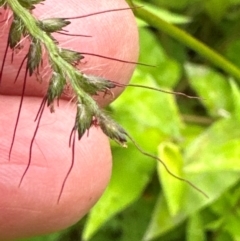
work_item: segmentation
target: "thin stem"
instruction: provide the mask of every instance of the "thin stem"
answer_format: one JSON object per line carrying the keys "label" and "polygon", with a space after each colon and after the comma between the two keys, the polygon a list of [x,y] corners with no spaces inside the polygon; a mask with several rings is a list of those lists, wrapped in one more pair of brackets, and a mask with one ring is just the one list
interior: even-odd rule
{"label": "thin stem", "polygon": [[86,55],[98,57],[111,60],[124,63],[139,65],[149,67],[157,67],[155,66],[152,65],[139,62],[137,62],[125,60],[120,59],[111,57],[105,56],[98,54],[91,53],[85,52],[78,52],[82,55]]}
{"label": "thin stem", "polygon": [[27,76],[28,72],[28,68],[26,67],[24,79],[22,89],[21,97],[19,106],[16,120],[15,124],[14,129],[12,140],[10,147],[9,154],[9,162],[11,158],[11,155],[15,139],[18,125],[19,121],[22,108],[23,101],[26,87]]}
{"label": "thin stem", "polygon": [[47,97],[45,96],[42,101],[42,102],[40,106],[39,115],[36,127],[34,133],[33,137],[32,138],[29,150],[29,157],[28,161],[27,166],[25,169],[23,174],[19,183],[19,187],[20,187],[27,172],[31,164],[32,158],[33,144],[37,134],[39,127],[43,112],[44,112],[45,105],[47,100]]}
{"label": "thin stem", "polygon": [[84,82],[85,80],[82,73],[77,70],[77,69],[62,58],[60,56],[58,47],[50,36],[45,32],[37,25],[37,21],[28,10],[21,6],[18,0],[6,0],[6,2],[10,8],[14,13],[23,23],[25,28],[30,36],[40,42],[44,45],[47,53],[48,53],[49,61],[52,66],[56,66],[60,70],[64,70],[64,74],[71,84],[71,86],[78,97],[82,98],[96,111],[99,109],[95,101],[80,87],[81,83],[80,82]]}
{"label": "thin stem", "polygon": [[[214,65],[220,68],[230,75],[236,78],[240,82],[240,69],[232,63],[215,51],[189,34],[181,29],[165,21],[155,14],[143,8],[135,9],[134,10],[135,15],[148,23],[152,26],[163,32],[164,32],[175,39],[193,50],[205,58]],[[132,4],[132,1],[128,0],[126,1],[130,4]]]}
{"label": "thin stem", "polygon": [[105,10],[92,13],[84,15],[71,17],[65,17],[62,19],[70,20],[84,18],[97,15],[102,14],[109,13],[117,11],[122,11],[134,9],[143,7],[141,6],[137,6],[135,7],[119,8],[115,9]]}
{"label": "thin stem", "polygon": [[156,91],[168,94],[177,95],[178,95],[191,99],[196,99],[200,100],[203,98],[196,96],[191,96],[181,92],[169,91],[162,89],[157,88],[149,86],[142,85],[138,84],[123,84],[112,81],[110,81],[116,85],[116,86],[125,88],[126,87],[135,87],[147,89]]}
{"label": "thin stem", "polygon": [[71,144],[72,156],[71,164],[66,175],[62,184],[61,189],[59,193],[58,200],[57,198],[57,203],[58,205],[61,198],[66,182],[73,168],[75,160],[75,144],[76,134],[76,130],[75,125],[72,130],[70,135],[70,139],[71,139],[73,140],[68,142],[73,144]]}
{"label": "thin stem", "polygon": [[130,135],[126,134],[127,136],[132,142],[137,149],[144,155],[156,160],[161,163],[167,172],[172,176],[180,181],[187,183],[189,185],[199,192],[207,198],[209,198],[209,196],[203,191],[191,182],[186,179],[183,178],[178,176],[171,172],[166,164],[159,158],[158,157],[144,151],[135,141]]}
{"label": "thin stem", "polygon": [[1,84],[3,72],[5,63],[8,50],[9,46],[9,44],[7,41],[7,45],[4,52],[3,60],[2,65],[0,71],[0,84]]}
{"label": "thin stem", "polygon": [[18,70],[17,74],[15,78],[14,82],[15,84],[18,78],[24,63],[26,60],[28,56],[27,54],[26,54],[21,63]]}
{"label": "thin stem", "polygon": [[57,31],[56,33],[63,35],[77,37],[93,37],[89,35],[76,34],[66,33],[68,32]]}
{"label": "thin stem", "polygon": [[192,123],[200,125],[207,126],[211,125],[214,121],[212,118],[201,116],[193,115],[189,115],[186,114],[182,115],[182,118],[184,122],[188,123]]}

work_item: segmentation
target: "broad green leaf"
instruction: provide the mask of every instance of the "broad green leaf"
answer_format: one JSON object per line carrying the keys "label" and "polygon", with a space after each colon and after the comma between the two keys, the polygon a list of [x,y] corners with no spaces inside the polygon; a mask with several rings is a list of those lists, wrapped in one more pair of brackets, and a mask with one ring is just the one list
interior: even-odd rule
{"label": "broad green leaf", "polygon": [[[153,188],[153,182],[148,187],[144,189],[143,195],[130,206],[123,210],[120,214],[116,215],[106,222],[100,231],[89,240],[94,241],[129,241],[127,240],[136,241],[140,241],[144,234],[152,213],[156,200],[157,188]],[[155,178],[154,183],[157,184],[157,180]]]}
{"label": "broad green leaf", "polygon": [[223,17],[227,9],[230,5],[230,1],[228,0],[204,0],[205,9],[206,11],[209,15],[215,22],[219,22]]}
{"label": "broad green leaf", "polygon": [[191,18],[188,16],[181,15],[173,12],[167,11],[169,10],[164,9],[152,4],[145,2],[144,3],[144,9],[145,9],[154,14],[155,14],[164,20],[170,23],[177,24],[186,24],[190,22],[191,22]]}
{"label": "broad green leaf", "polygon": [[[238,207],[239,200],[240,198],[240,185],[238,182],[238,184],[228,191],[223,194],[220,199],[213,203],[210,207],[211,211],[215,214],[219,216],[221,216],[225,213],[227,214],[231,214],[231,210],[235,207]],[[236,212],[234,212],[234,215],[240,215],[239,210],[240,209],[236,208]]]}
{"label": "broad green leaf", "polygon": [[[226,120],[219,121],[214,124],[202,134],[186,148],[184,157],[185,163],[183,170],[184,178],[190,181],[207,194],[209,198],[205,197],[190,186],[186,185],[184,194],[182,198],[181,214],[176,215],[172,217],[168,209],[167,203],[163,204],[157,204],[155,211],[146,234],[147,239],[164,235],[172,229],[179,223],[191,216],[204,207],[216,200],[225,192],[235,184],[240,179],[239,175],[240,171],[239,157],[240,133],[239,122],[234,119],[228,119]],[[222,150],[223,146],[226,149]]]}
{"label": "broad green leaf", "polygon": [[[144,237],[144,241],[152,240],[157,237],[161,237],[169,232],[173,229],[178,225],[201,209],[215,200],[225,191],[231,187],[239,178],[239,174],[232,172],[215,172],[217,173],[203,174],[195,174],[191,176],[190,174],[186,175],[186,179],[190,180],[200,188],[201,188],[209,194],[210,198],[208,199],[204,197],[199,193],[195,190],[190,187],[185,188],[185,194],[183,197],[181,213],[171,217],[167,204],[167,202],[162,195],[157,203],[150,222]],[[224,176],[224,182],[222,181]]]}
{"label": "broad green leaf", "polygon": [[187,64],[185,67],[191,87],[195,90],[202,99],[201,101],[206,108],[210,115],[216,117],[222,116],[223,117],[229,117],[232,110],[232,104],[231,89],[229,84],[226,78],[222,75],[211,69],[207,67],[196,65],[191,64]]}
{"label": "broad green leaf", "polygon": [[240,50],[240,41],[238,37],[236,40],[231,41],[231,43],[227,46],[226,53],[227,58],[237,66],[240,66],[240,63],[239,54],[238,54]]}
{"label": "broad green leaf", "polygon": [[[196,162],[191,164],[192,165],[188,165],[187,170],[190,172],[212,172],[229,170],[232,171],[240,171],[240,165],[239,161],[240,153],[240,139],[236,140],[231,140],[227,142],[214,146],[208,148],[207,146],[203,153],[202,151],[202,154],[199,150],[198,153],[199,154],[195,153],[194,155]],[[195,156],[199,155],[199,157]],[[193,157],[191,157],[192,161]]]}
{"label": "broad green leaf", "polygon": [[217,234],[217,241],[238,241],[234,239],[233,239],[229,233],[227,232],[222,231],[218,233]]}
{"label": "broad green leaf", "polygon": [[[113,114],[118,121],[143,148],[152,152],[156,150],[158,145],[162,140],[172,138],[179,139],[181,136],[180,132],[183,125],[180,118],[175,98],[173,95],[136,87],[128,87],[121,97],[116,100],[111,106],[114,110],[117,109],[116,113],[113,111]],[[142,76],[142,72],[139,70],[134,73],[132,84],[141,84],[146,86],[150,86],[158,88],[154,79],[149,75]]]}
{"label": "broad green leaf", "polygon": [[186,148],[192,142],[195,140],[196,136],[200,135],[205,129],[205,128],[206,127],[195,124],[187,124],[189,125],[185,125],[182,131],[182,134],[183,138],[179,144],[180,144],[181,148]]}
{"label": "broad green leaf", "polygon": [[240,122],[240,93],[239,86],[232,80],[231,79],[230,83],[232,91],[233,101],[233,116],[237,118]]}
{"label": "broad green leaf", "polygon": [[167,0],[152,0],[152,2],[153,2],[157,5],[165,7],[165,8],[176,9],[179,11],[179,10],[183,10],[190,5],[191,5],[196,2],[202,0],[180,0],[182,1],[171,0],[165,1]]}
{"label": "broad green leaf", "polygon": [[215,231],[221,230],[229,234],[232,238],[232,240],[238,240],[240,236],[239,226],[240,210],[238,207],[239,203],[240,191],[240,187],[239,183],[236,185],[227,192],[224,193],[221,198],[214,203],[210,206],[211,211],[219,217],[219,218],[210,223],[206,226],[207,229],[212,231],[213,232],[217,232]]}
{"label": "broad green leaf", "polygon": [[182,74],[180,64],[175,60],[168,57],[160,43],[161,42],[157,42],[156,36],[150,31],[144,28],[139,28],[140,46],[140,51],[139,62],[146,63],[156,67],[138,66],[141,71],[143,81],[146,77],[146,75],[151,75],[159,85],[164,87],[173,88],[178,82]]}
{"label": "broad green leaf", "polygon": [[97,232],[99,229],[105,222],[139,198],[139,197],[149,181],[152,175],[153,169],[154,171],[155,162],[150,160],[137,151],[135,147],[131,146],[124,151],[122,148],[117,148],[114,150],[113,163],[113,171],[111,180],[105,192],[98,202],[93,208],[90,213],[88,217],[86,225],[83,232],[83,240],[89,240],[95,232]]}
{"label": "broad green leaf", "polygon": [[235,212],[230,214],[226,219],[225,225],[224,226],[224,230],[226,230],[234,239],[235,240],[240,240],[240,236],[239,221],[240,217],[239,213],[239,209],[238,212],[236,210]]}
{"label": "broad green leaf", "polygon": [[[193,183],[200,189],[205,192],[209,196],[207,198],[192,188],[186,188],[186,194],[183,202],[182,211],[187,214],[191,214],[210,204],[216,200],[226,191],[234,185],[239,181],[239,173],[232,171],[215,171],[217,172],[195,173],[194,174],[188,173],[186,174],[186,178]],[[224,182],[223,180],[224,177]]]}
{"label": "broad green leaf", "polygon": [[184,220],[184,216],[182,215],[177,215],[173,217],[170,215],[168,207],[166,201],[163,197],[164,196],[160,195],[153,212],[151,221],[150,222],[146,232],[143,238],[143,241],[149,241],[162,235],[166,233],[178,225]]}
{"label": "broad green leaf", "polygon": [[203,221],[201,215],[197,213],[191,217],[189,219],[187,226],[187,236],[186,240],[189,241],[205,241],[207,240],[205,236],[205,231],[203,225],[204,227]]}
{"label": "broad green leaf", "polygon": [[148,25],[146,22],[141,19],[137,18],[136,17],[136,21],[139,28],[142,27],[147,27]]}
{"label": "broad green leaf", "polygon": [[222,226],[224,222],[224,217],[220,217],[222,218],[215,219],[215,220],[211,222],[206,225],[205,226],[206,229],[212,231],[219,230]]}
{"label": "broad green leaf", "polygon": [[[122,229],[119,236],[115,238],[111,237],[110,241],[129,241],[127,240],[134,241],[139,241],[142,239],[151,216],[151,213],[153,210],[156,199],[149,190],[150,189],[145,189],[144,194],[139,200],[129,207],[118,216],[119,224],[119,225]],[[110,222],[112,221],[111,219]]]}
{"label": "broad green leaf", "polygon": [[227,119],[218,121],[197,138],[187,149],[185,155],[187,163],[185,170],[187,172],[195,173],[223,171],[240,171],[240,164],[239,160],[240,154],[240,150],[239,146],[240,142],[240,127],[239,129],[240,122],[236,119]]}
{"label": "broad green leaf", "polygon": [[239,180],[240,165],[239,162],[240,151],[239,153],[240,135],[239,122],[234,119],[229,119],[216,122],[212,127],[207,130],[194,141],[186,148],[185,157],[186,164],[184,170],[187,179],[191,181],[207,193],[209,197],[208,199],[204,199],[197,195],[193,195],[192,189],[187,189],[186,201],[191,199],[192,201],[183,207],[184,210],[189,213],[201,207],[214,201],[225,191],[226,191]]}
{"label": "broad green leaf", "polygon": [[[216,221],[207,225],[208,230],[210,227],[212,231],[216,231],[220,229],[221,229],[229,233],[229,234],[233,239],[234,240],[238,240],[240,237],[239,225],[240,211],[239,207],[240,189],[240,185],[239,183],[236,185],[227,192],[224,193],[221,198],[214,203],[210,206],[211,211],[219,217],[220,218]],[[218,227],[216,225],[219,223]]]}
{"label": "broad green leaf", "polygon": [[[169,174],[161,163],[158,163],[158,170],[159,178],[160,178],[164,193],[168,208],[171,215],[172,216],[176,215],[181,209],[183,193],[184,191],[184,183]],[[167,167],[173,174],[177,176],[182,177],[182,173],[183,163],[182,156],[178,147],[172,143],[170,142],[164,142],[159,145],[158,151],[159,149],[159,156],[161,160],[165,163]]]}

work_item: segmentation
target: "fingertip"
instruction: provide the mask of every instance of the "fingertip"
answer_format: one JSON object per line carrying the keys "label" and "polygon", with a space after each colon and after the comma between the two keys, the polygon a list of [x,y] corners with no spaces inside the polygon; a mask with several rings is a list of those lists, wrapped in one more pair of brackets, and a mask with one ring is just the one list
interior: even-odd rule
{"label": "fingertip", "polygon": [[[1,166],[0,171],[0,206],[1,210],[0,223],[0,236],[4,241],[16,238],[33,236],[57,231],[67,227],[78,221],[94,204],[100,197],[108,183],[111,173],[111,154],[108,140],[101,130],[95,127],[91,128],[89,135],[85,135],[80,141],[76,141],[74,164],[72,169],[66,181],[59,203],[57,204],[58,197],[63,184],[63,181],[71,165],[72,160],[71,149],[68,145],[68,141],[74,118],[72,118],[75,113],[71,105],[64,101],[60,101],[60,107],[56,108],[56,112],[52,115],[47,108],[44,112],[38,132],[34,144],[32,158],[30,166],[24,178],[20,188],[18,188],[19,182],[26,167],[29,156],[29,146],[33,133],[35,127],[34,118],[41,100],[37,98],[26,97],[24,103],[24,107],[22,111],[12,155],[11,160],[8,160],[8,149],[12,134],[12,128],[13,124],[7,120],[4,116],[15,119],[16,110],[19,98],[15,97],[0,96],[0,108],[5,115],[0,115],[0,143],[4,143],[0,147],[0,162]],[[8,103],[8,109],[4,103]]]}
{"label": "fingertip", "polygon": [[[59,47],[67,48],[76,51],[95,54],[133,62],[137,62],[139,50],[138,31],[132,10],[127,10],[110,12],[80,19],[71,20],[71,24],[66,29],[70,33],[90,35],[92,37],[74,37],[57,34],[53,34],[59,42]],[[92,0],[83,2],[75,1],[68,1],[70,2],[58,1],[54,6],[54,1],[46,1],[41,6],[39,3],[33,13],[40,19],[54,17],[64,17],[79,16],[105,10],[127,8],[128,6],[126,2],[122,0],[115,0],[115,1],[103,0],[99,1]],[[135,68],[134,64],[119,62],[94,56],[86,55],[83,61],[79,64],[78,68],[84,73],[102,77],[112,81],[124,84],[128,83]],[[19,53],[15,53],[13,64],[11,60],[12,56],[11,51],[8,52],[3,73],[3,79],[0,90],[0,93],[5,94],[17,95],[21,94],[22,88],[23,74],[22,70],[16,84],[14,81],[19,68],[19,64],[27,53],[29,44],[27,40],[22,42],[23,48]],[[43,66],[40,70],[40,76],[42,76],[42,82],[38,81],[36,76],[28,77],[25,94],[33,96],[43,96],[48,87],[48,82],[51,76],[51,70],[47,61],[43,61]],[[115,95],[100,95],[94,97],[101,106],[105,106],[114,100],[125,89],[117,87],[111,90]],[[7,31],[2,37],[0,45],[0,49],[4,49],[8,36]],[[48,58],[46,50],[45,52],[44,59]]]}

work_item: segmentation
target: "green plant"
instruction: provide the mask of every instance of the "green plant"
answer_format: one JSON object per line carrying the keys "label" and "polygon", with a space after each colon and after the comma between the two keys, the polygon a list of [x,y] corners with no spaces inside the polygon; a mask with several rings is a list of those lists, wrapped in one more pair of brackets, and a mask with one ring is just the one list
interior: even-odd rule
{"label": "green plant", "polygon": [[[240,74],[239,61],[236,55],[238,48],[238,37],[230,28],[237,29],[239,16],[231,9],[240,3],[236,1],[223,1],[218,5],[217,1],[202,2],[197,0],[193,3],[186,1],[181,5],[169,0],[168,5],[162,1],[152,1],[152,6],[142,1],[144,8],[134,10],[137,16],[145,21],[140,28],[141,52],[140,61],[157,65],[157,69],[138,67],[132,79],[133,83],[160,87],[170,91],[174,90],[181,91],[187,94],[197,93],[201,100],[189,100],[169,95],[162,95],[138,89],[130,88],[115,102],[109,108],[126,129],[130,130],[135,139],[148,150],[154,152],[158,151],[160,157],[174,173],[181,175],[196,184],[210,196],[208,200],[170,177],[158,166],[136,151],[134,146],[130,144],[128,149],[124,150],[113,144],[114,165],[112,178],[109,186],[100,200],[92,210],[88,216],[83,233],[84,240],[138,240],[142,239],[147,240],[238,240],[239,198],[239,99],[240,95],[238,83]],[[207,45],[202,43],[202,33],[214,31],[221,31],[221,39],[209,33]],[[162,7],[168,7],[169,11],[184,12],[186,16],[170,15],[163,11]],[[187,32],[184,32],[167,21],[183,25]],[[78,229],[82,223],[67,231],[65,237]],[[108,219],[102,232],[97,235],[93,236]],[[206,17],[208,21],[201,29],[199,25]],[[188,34],[192,29],[197,31],[192,33],[195,38]],[[234,63],[226,59],[227,55]],[[193,54],[188,48],[195,50]],[[58,237],[53,240],[62,240]]]}
{"label": "green plant", "polygon": [[[145,6],[135,11],[136,16],[142,20],[140,29],[141,51],[140,60],[157,65],[160,68],[144,70],[140,65],[132,78],[133,83],[141,83],[163,87],[169,90],[173,89],[187,93],[197,93],[201,98],[200,102],[187,100],[166,95],[156,95],[138,90],[127,90],[120,99],[112,104],[112,108],[118,110],[118,117],[127,129],[131,129],[134,137],[144,146],[153,151],[158,145],[158,152],[163,161],[176,173],[184,173],[184,177],[195,183],[211,197],[206,199],[192,193],[190,189],[186,189],[179,183],[165,175],[160,166],[155,169],[154,164],[150,166],[149,162],[144,165],[145,159],[137,154],[135,158],[131,158],[132,168],[127,160],[123,165],[124,156],[133,156],[131,147],[124,153],[114,146],[113,153],[116,161],[112,179],[106,192],[89,214],[83,235],[87,240],[111,240],[111,233],[116,240],[239,240],[239,233],[236,227],[239,223],[239,116],[239,60],[235,57],[238,50],[238,34],[232,30],[237,29],[239,16],[233,9],[239,5],[239,1],[204,2],[200,1],[184,1],[186,6],[178,9],[176,1],[153,1],[151,6],[146,1],[136,2]],[[216,21],[214,11],[218,11],[222,6],[221,17]],[[186,16],[175,14],[169,11],[185,12]],[[157,188],[156,172],[162,187]],[[109,220],[99,232],[92,236],[107,220]],[[168,4],[169,10],[164,10],[163,6]],[[123,180],[124,172],[129,174]],[[134,125],[130,124],[130,119],[134,121]],[[171,22],[182,27],[173,26]],[[188,32],[192,33],[196,37],[191,36]],[[221,38],[217,38],[221,32]],[[126,106],[126,102],[132,104]]]}

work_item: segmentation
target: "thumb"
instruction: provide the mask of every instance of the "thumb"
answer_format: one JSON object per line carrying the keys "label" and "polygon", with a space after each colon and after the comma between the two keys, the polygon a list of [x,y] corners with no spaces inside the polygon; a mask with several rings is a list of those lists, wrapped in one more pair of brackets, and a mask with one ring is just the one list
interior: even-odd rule
{"label": "thumb", "polygon": [[[75,114],[74,104],[69,104],[65,101],[60,101],[60,106],[53,115],[47,108],[44,112],[39,129],[33,145],[32,155],[30,168],[24,178],[20,188],[17,187],[29,160],[30,144],[36,124],[34,120],[41,101],[37,96],[41,96],[45,93],[48,78],[44,78],[41,85],[33,78],[27,80],[27,88],[15,141],[10,162],[7,160],[18,109],[23,80],[22,75],[14,86],[13,82],[24,54],[24,50],[15,56],[13,64],[11,64],[11,52],[7,56],[0,91],[0,197],[0,206],[1,210],[0,221],[0,239],[5,241],[53,232],[68,227],[80,219],[98,199],[105,188],[109,179],[111,170],[111,157],[109,145],[107,139],[99,129],[95,127],[91,128],[89,135],[85,135],[80,142],[76,142],[74,165],[64,188],[59,205],[55,204],[64,179],[71,164],[72,156],[72,151],[68,146],[69,135],[74,122]],[[71,32],[93,35],[90,39],[59,37],[62,44],[75,50],[83,50],[132,61],[136,61],[138,49],[137,32],[133,16],[130,11],[92,16],[75,22],[75,26],[70,24]],[[59,0],[54,4],[53,0],[44,2],[44,6],[39,5],[35,12],[37,16],[52,17],[80,15],[109,9],[127,7],[126,3],[122,0],[111,1],[107,0],[96,1],[92,0],[80,2],[76,1],[64,1]],[[134,66],[130,65],[92,57],[86,57],[85,65],[80,67],[94,74],[108,78],[114,81],[127,82],[131,76]],[[0,52],[4,53],[5,43],[4,37],[0,44]],[[103,99],[100,104],[108,102]]]}

